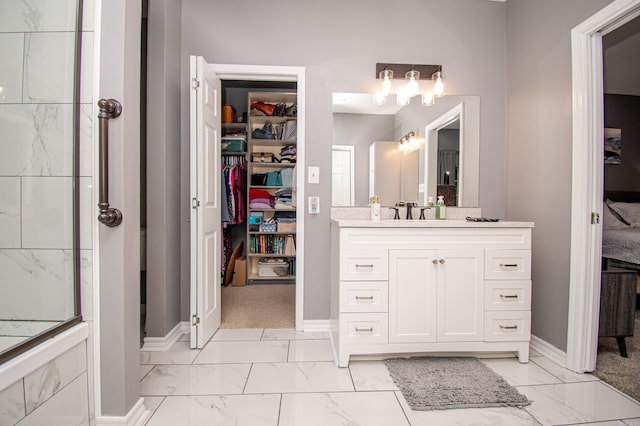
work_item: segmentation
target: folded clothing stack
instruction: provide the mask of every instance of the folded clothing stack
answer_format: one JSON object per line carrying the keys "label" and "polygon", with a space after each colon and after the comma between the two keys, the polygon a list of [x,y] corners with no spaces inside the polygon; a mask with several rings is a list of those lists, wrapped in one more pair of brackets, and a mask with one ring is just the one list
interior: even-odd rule
{"label": "folded clothing stack", "polygon": [[293,208],[292,199],[292,189],[281,189],[275,193],[276,201],[276,205],[275,203],[276,208]]}
{"label": "folded clothing stack", "polygon": [[282,148],[280,154],[280,162],[296,163],[297,159],[297,149],[295,145],[288,145],[283,147]]}
{"label": "folded clothing stack", "polygon": [[263,190],[257,189],[250,189],[249,198],[249,204],[250,208],[257,209],[273,209],[276,205],[276,201],[275,197],[268,192]]}

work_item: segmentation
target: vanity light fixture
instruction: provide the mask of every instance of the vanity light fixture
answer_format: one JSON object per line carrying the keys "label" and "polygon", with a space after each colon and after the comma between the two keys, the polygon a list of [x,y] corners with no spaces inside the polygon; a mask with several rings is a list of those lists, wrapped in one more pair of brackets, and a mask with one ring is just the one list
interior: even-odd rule
{"label": "vanity light fixture", "polygon": [[435,97],[443,97],[446,93],[445,76],[440,67],[440,69],[434,73],[431,78],[433,82],[433,89]]}
{"label": "vanity light fixture", "polygon": [[[376,63],[376,78],[382,80],[379,91],[374,94],[374,102],[378,105],[382,105],[386,103],[386,97],[392,93],[396,93],[397,97],[397,103],[402,106],[407,105],[412,97],[422,93],[422,104],[426,106],[434,105],[436,97],[441,97],[446,93],[445,86],[445,80],[441,65],[392,64],[388,63]],[[392,79],[402,79],[402,75],[407,84],[393,86]]]}
{"label": "vanity light fixture", "polygon": [[410,131],[402,137],[399,143],[398,150],[402,152],[410,152],[414,151],[419,148],[419,139],[416,131]]}

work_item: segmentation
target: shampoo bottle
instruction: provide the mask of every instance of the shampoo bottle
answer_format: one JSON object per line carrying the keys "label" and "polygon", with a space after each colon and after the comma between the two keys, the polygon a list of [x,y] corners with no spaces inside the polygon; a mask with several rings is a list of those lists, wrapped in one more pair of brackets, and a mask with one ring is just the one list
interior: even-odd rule
{"label": "shampoo bottle", "polygon": [[446,217],[446,207],[444,201],[444,196],[438,196],[438,200],[436,206],[436,211],[435,213],[436,219],[445,219]]}
{"label": "shampoo bottle", "polygon": [[379,201],[378,196],[374,196],[370,198],[371,220],[373,222],[380,222],[381,208]]}

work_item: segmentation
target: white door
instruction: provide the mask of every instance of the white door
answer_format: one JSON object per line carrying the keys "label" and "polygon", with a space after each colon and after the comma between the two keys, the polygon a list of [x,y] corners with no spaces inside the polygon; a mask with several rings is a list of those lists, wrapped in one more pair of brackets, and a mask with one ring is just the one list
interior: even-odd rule
{"label": "white door", "polygon": [[190,101],[190,178],[192,205],[190,221],[191,229],[191,279],[190,283],[191,331],[191,348],[202,348],[221,325],[221,236],[220,181],[221,177],[220,158],[220,136],[221,82],[202,57],[191,56],[190,61],[191,89]]}
{"label": "white door", "polygon": [[353,165],[354,161],[353,154],[353,147],[332,146],[332,206],[354,206],[354,174]]}
{"label": "white door", "polygon": [[468,249],[466,250],[438,250],[437,285],[438,312],[437,317],[437,341],[442,342],[483,341],[484,273],[484,252],[480,249]]}
{"label": "white door", "polygon": [[438,265],[434,263],[436,256],[436,250],[390,250],[389,255],[389,343],[405,343],[436,342],[436,282]]}

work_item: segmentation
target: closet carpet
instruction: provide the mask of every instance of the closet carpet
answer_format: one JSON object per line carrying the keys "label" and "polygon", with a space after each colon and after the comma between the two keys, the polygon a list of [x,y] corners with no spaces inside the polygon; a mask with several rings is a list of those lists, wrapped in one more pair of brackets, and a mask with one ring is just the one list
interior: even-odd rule
{"label": "closet carpet", "polygon": [[283,284],[275,284],[273,285],[250,285],[238,287],[229,286],[222,288],[222,311],[221,328],[227,329],[240,328],[294,328],[295,308],[295,285]]}
{"label": "closet carpet", "polygon": [[628,356],[628,358],[624,358],[620,356],[616,339],[612,337],[600,338],[599,341],[596,368],[594,375],[619,390],[639,401],[640,401],[640,382],[637,377],[640,377],[640,311],[636,311],[634,330],[634,336],[625,338]]}

